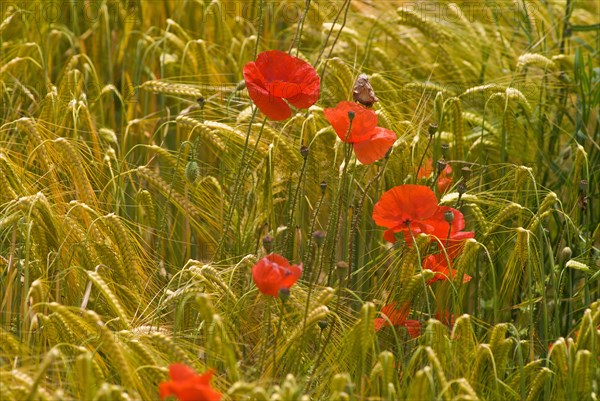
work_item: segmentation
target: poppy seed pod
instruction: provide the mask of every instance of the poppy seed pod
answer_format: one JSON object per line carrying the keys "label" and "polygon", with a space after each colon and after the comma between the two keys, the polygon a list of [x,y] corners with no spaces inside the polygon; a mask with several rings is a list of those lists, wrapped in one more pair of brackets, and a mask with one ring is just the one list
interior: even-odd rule
{"label": "poppy seed pod", "polygon": [[354,111],[350,110],[349,112],[348,110],[348,117],[351,122],[354,119],[355,115],[356,115]]}
{"label": "poppy seed pod", "polygon": [[466,193],[467,189],[466,184],[463,182],[459,182],[457,185],[457,191],[461,197],[464,193]]}
{"label": "poppy seed pod", "polygon": [[309,149],[306,145],[302,145],[300,149],[300,153],[305,160],[308,157],[309,153]]}
{"label": "poppy seed pod", "polygon": [[344,280],[343,279],[346,275],[349,267],[348,263],[344,261],[338,261],[336,264],[336,273],[337,273],[340,280]]}
{"label": "poppy seed pod", "polygon": [[317,324],[318,324],[318,327],[322,330],[326,329],[328,325],[328,322],[325,320],[319,320]]}
{"label": "poppy seed pod", "polygon": [[437,168],[438,174],[442,172],[446,167],[447,165],[446,161],[442,158],[437,161]]}
{"label": "poppy seed pod", "polygon": [[327,187],[327,183],[324,179],[322,182],[321,180],[320,187],[323,194],[324,194],[325,190],[326,192]]}
{"label": "poppy seed pod", "polygon": [[438,125],[435,123],[431,123],[428,128],[428,132],[430,136],[434,136],[437,132],[438,128]]}
{"label": "poppy seed pod", "polygon": [[324,232],[320,230],[316,230],[318,231],[313,232],[312,237],[318,247],[322,246],[326,236]]}
{"label": "poppy seed pod", "polygon": [[448,157],[449,145],[446,143],[444,143],[440,146],[443,158],[447,158]]}
{"label": "poppy seed pod", "polygon": [[446,210],[444,213],[444,220],[450,224],[453,222],[454,218],[454,213],[451,211],[453,210]]}
{"label": "poppy seed pod", "polygon": [[467,166],[466,166],[462,168],[461,169],[462,176],[465,181],[469,180],[471,176],[471,169]]}

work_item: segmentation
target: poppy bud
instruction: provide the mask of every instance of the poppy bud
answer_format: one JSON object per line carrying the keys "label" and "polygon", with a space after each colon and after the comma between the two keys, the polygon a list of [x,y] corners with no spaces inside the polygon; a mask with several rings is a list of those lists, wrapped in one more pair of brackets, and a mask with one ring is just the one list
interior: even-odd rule
{"label": "poppy bud", "polygon": [[324,179],[322,182],[321,180],[320,187],[323,194],[324,194],[327,188],[327,183]]}
{"label": "poppy bud", "polygon": [[309,148],[307,146],[303,145],[302,145],[300,149],[300,152],[303,158],[306,159],[308,157],[309,153]]}
{"label": "poppy bud", "polygon": [[435,123],[431,123],[428,128],[428,132],[430,136],[434,136],[437,132],[438,128],[438,125]]}
{"label": "poppy bud", "polygon": [[290,296],[290,292],[289,288],[285,288],[285,287],[279,289],[279,297],[282,301],[284,303],[288,300]]}
{"label": "poppy bud", "polygon": [[186,178],[189,183],[194,183],[199,176],[200,172],[199,170],[199,166],[197,162],[192,160],[188,162],[185,170],[185,174]]}
{"label": "poppy bud", "polygon": [[441,150],[443,158],[449,157],[448,156],[449,145],[447,143],[443,143],[441,146]]}
{"label": "poppy bud", "polygon": [[323,231],[319,230],[313,232],[312,237],[318,247],[322,246],[323,243],[326,235],[325,234]]}
{"label": "poppy bud", "polygon": [[200,97],[196,99],[197,102],[201,109],[202,108],[203,108],[205,104],[206,101],[204,97],[200,96]]}
{"label": "poppy bud", "polygon": [[352,122],[355,116],[355,112],[351,110],[349,111],[348,112],[348,117],[351,122]]}
{"label": "poppy bud", "polygon": [[462,176],[465,181],[469,180],[471,176],[471,169],[467,166],[466,166],[461,169]]}
{"label": "poppy bud", "polygon": [[319,320],[317,324],[318,324],[318,327],[322,330],[323,330],[328,327],[328,322],[325,320]]}
{"label": "poppy bud", "polygon": [[454,219],[454,213],[450,210],[448,210],[444,212],[444,219],[447,223],[452,224],[452,223]]}
{"label": "poppy bud", "polygon": [[572,255],[572,251],[570,247],[566,246],[568,247],[564,247],[561,252],[561,260],[563,261],[568,260],[570,259]]}
{"label": "poppy bud", "polygon": [[440,173],[445,169],[447,165],[446,161],[442,158],[437,161],[437,167],[438,173]]}
{"label": "poppy bud", "polygon": [[268,234],[263,237],[262,242],[266,252],[269,253],[270,253],[273,251],[274,239],[275,238]]}

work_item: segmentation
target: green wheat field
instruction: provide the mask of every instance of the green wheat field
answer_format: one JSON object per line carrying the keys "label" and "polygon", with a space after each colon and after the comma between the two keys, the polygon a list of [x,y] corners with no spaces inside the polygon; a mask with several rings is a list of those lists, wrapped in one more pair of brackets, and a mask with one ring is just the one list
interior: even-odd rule
{"label": "green wheat field", "polygon": [[[595,0],[247,0],[97,0],[23,1],[1,0],[0,7],[0,400],[257,400],[261,401],[356,400],[497,400],[501,401],[600,400],[600,3]],[[260,66],[262,56],[275,54],[317,77],[310,104],[299,105],[287,90],[305,88],[306,81],[265,83],[269,100],[256,101],[256,85],[245,72],[252,66],[286,78],[296,71],[288,63]],[[366,163],[356,136],[376,131],[387,136],[386,146],[369,142],[380,154]],[[264,107],[290,108],[289,117],[274,119]],[[374,102],[355,101],[360,80]],[[376,119],[378,127],[361,130],[366,115]],[[398,193],[422,193],[403,203]],[[191,371],[184,381],[175,370]],[[445,246],[457,235],[456,248]],[[338,112],[342,104],[356,111]]]}

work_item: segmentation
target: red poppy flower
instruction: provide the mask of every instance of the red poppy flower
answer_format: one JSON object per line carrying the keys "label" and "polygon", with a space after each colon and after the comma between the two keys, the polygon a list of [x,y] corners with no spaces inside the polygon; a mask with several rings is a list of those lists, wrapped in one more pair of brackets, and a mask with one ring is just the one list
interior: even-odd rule
{"label": "red poppy flower", "polygon": [[220,401],[222,396],[220,393],[212,389],[209,383],[214,371],[210,370],[201,375],[196,374],[194,370],[183,364],[176,363],[169,366],[169,373],[171,381],[159,383],[159,392],[161,400],[173,394],[179,401],[196,401],[200,400],[207,401]]}
{"label": "red poppy flower", "polygon": [[443,310],[435,313],[435,318],[444,324],[453,327],[455,323],[455,316],[448,311],[447,310]]}
{"label": "red poppy flower", "polygon": [[[354,151],[357,159],[364,164],[370,164],[383,158],[389,149],[396,140],[396,135],[393,131],[377,126],[378,120],[377,114],[372,110],[350,101],[344,101],[339,103],[335,108],[328,108],[324,110],[324,115],[330,123],[338,136],[342,141],[353,144]],[[351,128],[349,133],[350,123],[349,112],[353,112],[354,116]]]}
{"label": "red poppy flower", "polygon": [[[427,284],[431,284],[437,281],[441,280],[445,280],[456,279],[458,272],[454,269],[450,269],[449,266],[448,260],[444,254],[440,253],[439,254],[431,255],[427,256],[423,262],[423,269],[428,269],[435,273],[433,278],[427,281]],[[465,283],[469,282],[471,280],[471,276],[464,274],[462,278],[462,282]]]}
{"label": "red poppy flower", "polygon": [[405,304],[401,309],[396,309],[396,303],[385,305],[381,310],[381,314],[386,316],[387,318],[383,317],[374,319],[375,329],[377,331],[387,326],[402,326],[406,327],[410,336],[414,338],[418,337],[420,333],[420,322],[413,320],[406,320],[410,311],[408,304]]}
{"label": "red poppy flower", "polygon": [[384,235],[385,239],[391,242],[395,242],[394,233],[404,231],[408,236],[409,242],[411,237],[410,230],[415,234],[423,232],[427,233],[434,229],[422,223],[437,211],[437,200],[432,190],[426,186],[420,185],[405,184],[393,188],[382,195],[379,201],[375,204],[373,212],[373,218],[376,224],[388,228]]}
{"label": "red poppy flower", "polygon": [[302,273],[302,264],[298,265],[291,265],[283,256],[273,253],[262,259],[255,264],[252,269],[253,280],[258,288],[263,294],[278,297],[281,288],[289,289],[298,280]]}
{"label": "red poppy flower", "polygon": [[278,50],[272,50],[260,53],[255,62],[249,62],[244,66],[243,74],[250,97],[259,109],[268,117],[273,120],[284,120],[290,117],[292,112],[288,103],[298,108],[308,108],[318,100],[320,89],[320,79],[316,71],[309,63]]}
{"label": "red poppy flower", "polygon": [[[450,176],[452,173],[452,168],[448,163],[439,175],[437,185],[438,193],[442,193],[446,192],[448,188],[452,185],[453,180]],[[433,163],[431,157],[425,161],[425,163],[419,170],[417,174],[418,179],[428,178],[434,171],[433,167]]]}

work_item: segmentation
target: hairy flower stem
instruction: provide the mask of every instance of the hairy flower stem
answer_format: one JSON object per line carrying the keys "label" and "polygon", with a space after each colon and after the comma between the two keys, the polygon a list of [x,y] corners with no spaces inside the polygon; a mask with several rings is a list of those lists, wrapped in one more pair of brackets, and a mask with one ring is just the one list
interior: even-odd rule
{"label": "hairy flower stem", "polygon": [[374,183],[379,180],[386,168],[389,158],[389,151],[386,155],[385,160],[383,165],[376,175],[369,181],[364,190],[362,196],[354,214],[349,239],[348,275],[347,278],[348,287],[350,288],[351,284],[351,275],[353,264],[355,258],[354,251],[354,237],[357,230],[360,217],[364,203],[368,194],[369,190]]}
{"label": "hairy flower stem", "polygon": [[260,0],[259,7],[258,24],[256,41],[254,53],[254,58],[255,60],[258,54],[260,40],[264,25],[263,16],[264,0]]}
{"label": "hairy flower stem", "polygon": [[419,248],[413,233],[410,228],[410,224],[407,222],[406,224],[409,230],[411,236],[412,242],[416,252],[417,252],[417,256],[419,264],[419,268],[421,273],[421,277],[423,286],[427,310],[427,312],[431,317],[431,306],[429,300],[429,296],[427,288],[428,288],[423,273],[422,260]]}
{"label": "hairy flower stem", "polygon": [[280,336],[282,324],[284,313],[284,303],[283,299],[281,299],[280,308],[280,315],[278,323],[273,342],[273,379],[276,380],[277,376],[277,357],[276,359],[277,351],[277,345],[278,339]]}
{"label": "hairy flower stem", "polygon": [[[328,285],[331,285],[331,279],[333,268],[336,262],[337,251],[337,247],[339,240],[340,231],[344,228],[344,223],[347,219],[347,215],[348,211],[347,202],[349,188],[348,187],[348,165],[351,157],[352,145],[345,142],[344,151],[344,167],[342,171],[342,175],[340,187],[339,186],[337,197],[337,206],[335,214],[335,218],[333,221],[333,231],[332,235],[333,241],[330,256],[330,269],[328,273]],[[352,119],[346,137],[348,138],[352,125]],[[341,219],[339,213],[342,210],[343,215]]]}
{"label": "hairy flower stem", "polygon": [[262,337],[265,339],[262,343],[261,351],[259,359],[259,375],[262,374],[263,369],[266,356],[267,341],[266,339],[270,338],[271,330],[270,328],[271,324],[271,300],[269,299],[267,303],[265,314],[266,316],[266,335]]}
{"label": "hairy flower stem", "polygon": [[284,244],[283,250],[284,248],[286,251],[286,256],[288,259],[292,259],[293,247],[294,242],[292,238],[294,234],[294,229],[295,225],[294,222],[296,205],[298,197],[303,181],[307,164],[308,157],[305,157],[303,163],[300,174],[291,205],[289,215],[288,226],[288,230]]}
{"label": "hairy flower stem", "polygon": [[319,62],[324,52],[332,32],[343,9],[345,9],[343,20],[338,32],[332,44],[326,60],[324,64],[323,69],[321,73],[321,82],[324,82],[327,66],[327,62],[331,57],[333,51],[342,31],[346,24],[348,12],[350,7],[351,0],[346,0],[338,12],[334,20],[331,28],[328,34],[317,60],[314,64],[316,66]]}
{"label": "hairy flower stem", "polygon": [[296,57],[299,53],[300,44],[304,23],[306,16],[310,8],[311,0],[306,0],[305,7],[304,11],[299,20],[294,38],[291,43],[290,48],[288,53],[291,53],[292,49],[296,46]]}
{"label": "hairy flower stem", "polygon": [[[306,247],[307,254],[303,255],[302,261],[303,259],[309,268],[308,272],[308,279],[310,283],[312,280],[312,275],[314,271],[312,262],[312,249],[311,244],[312,238],[309,236]],[[323,190],[320,198],[315,208],[312,218],[310,229],[308,235],[314,233],[315,227],[319,213],[321,207],[325,196],[325,191]],[[315,256],[315,262],[319,262],[319,257],[318,253],[316,258]]]}
{"label": "hairy flower stem", "polygon": [[[430,146],[433,140],[434,135],[429,135],[429,138],[424,151],[422,155],[418,166],[416,175],[417,175],[421,168],[425,157]],[[435,177],[433,181],[434,183],[435,181]]]}

